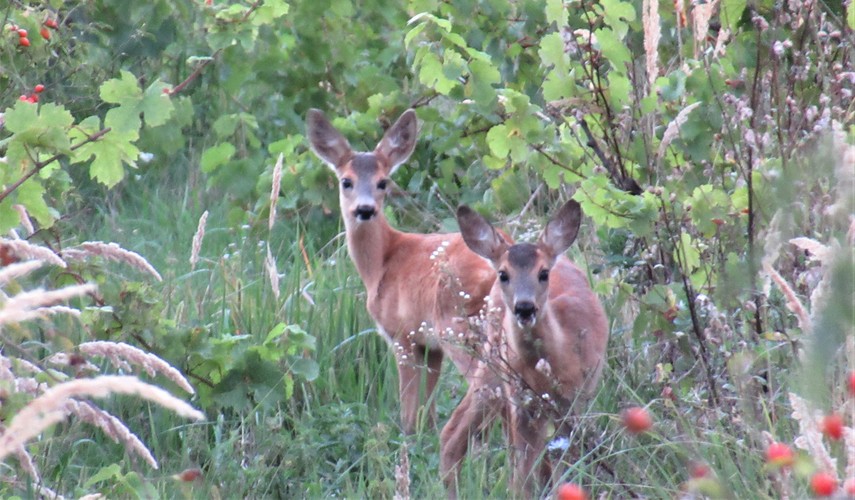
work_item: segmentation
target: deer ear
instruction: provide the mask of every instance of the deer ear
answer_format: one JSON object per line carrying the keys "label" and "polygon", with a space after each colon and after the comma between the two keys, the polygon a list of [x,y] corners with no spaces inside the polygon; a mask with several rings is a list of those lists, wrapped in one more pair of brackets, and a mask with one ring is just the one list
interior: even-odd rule
{"label": "deer ear", "polygon": [[320,110],[314,109],[309,109],[307,116],[307,134],[311,148],[316,155],[336,171],[353,153],[348,141],[339,133]]}
{"label": "deer ear", "polygon": [[412,153],[416,145],[418,123],[415,111],[410,109],[403,113],[393,125],[387,130],[382,139],[375,148],[375,152],[388,160],[388,170],[387,175],[391,175],[397,167],[408,159]]}
{"label": "deer ear", "polygon": [[461,234],[467,246],[475,253],[489,260],[495,264],[507,250],[508,244],[496,231],[488,221],[475,211],[466,205],[461,205],[457,211],[457,217],[460,228]]}
{"label": "deer ear", "polygon": [[580,205],[575,200],[571,200],[564,204],[548,223],[540,237],[537,245],[542,248],[549,254],[555,257],[565,252],[572,244],[576,239],[581,222],[582,214]]}

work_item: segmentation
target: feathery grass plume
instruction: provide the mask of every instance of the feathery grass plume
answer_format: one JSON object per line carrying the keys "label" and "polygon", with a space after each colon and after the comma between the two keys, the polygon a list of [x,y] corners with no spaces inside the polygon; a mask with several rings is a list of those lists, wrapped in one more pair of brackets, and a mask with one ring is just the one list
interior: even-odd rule
{"label": "feathery grass plume", "polygon": [[393,496],[394,500],[410,500],[410,469],[408,453],[408,447],[406,441],[402,441],[399,452],[399,462],[395,467],[395,481],[396,485],[395,492]]}
{"label": "feathery grass plume", "polygon": [[820,469],[833,475],[838,480],[836,459],[832,457],[824,445],[820,428],[822,413],[818,411],[812,411],[808,402],[791,391],[789,398],[793,409],[792,416],[799,424],[800,434],[794,441],[795,446],[808,452],[813,458]]}
{"label": "feathery grass plume", "polygon": [[99,493],[93,493],[95,494],[90,494],[82,496],[77,500],[100,500],[106,497]]}
{"label": "feathery grass plume", "polygon": [[189,261],[191,265],[191,270],[195,270],[196,264],[198,263],[202,242],[204,238],[207,218],[209,212],[206,210],[201,216],[198,222],[197,230],[192,239],[191,255]]}
{"label": "feathery grass plume", "polygon": [[708,34],[710,20],[718,4],[718,0],[710,0],[709,2],[701,3],[693,3],[692,12],[694,35],[695,44],[694,55],[696,59],[701,51],[701,47]]}
{"label": "feathery grass plume", "polygon": [[843,436],[845,453],[847,462],[845,469],[845,478],[855,478],[855,431],[852,427],[846,426],[843,428],[844,434]]}
{"label": "feathery grass plume", "polygon": [[162,277],[154,267],[143,257],[138,253],[124,249],[115,243],[107,243],[99,241],[88,241],[68,250],[62,252],[68,258],[78,259],[82,256],[100,256],[106,259],[127,264],[141,271],[148,273],[155,277],[158,281],[162,281]]}
{"label": "feathery grass plume", "polygon": [[20,260],[42,260],[50,264],[63,268],[68,267],[66,263],[50,249],[33,244],[25,240],[0,238],[0,246]]}
{"label": "feathery grass plume", "polygon": [[45,316],[50,313],[49,308],[57,303],[94,292],[97,288],[94,284],[84,284],[82,285],[74,285],[55,290],[49,290],[37,289],[21,293],[6,300],[0,312],[0,324],[20,322]]}
{"label": "feathery grass plume", "polygon": [[37,269],[43,266],[45,262],[41,260],[30,260],[11,264],[5,267],[0,270],[0,285],[4,285],[20,277],[25,276]]}
{"label": "feathery grass plume", "polygon": [[280,287],[278,274],[275,260],[272,255],[269,244],[267,246],[267,254],[264,263],[274,296],[278,301],[280,294]]}
{"label": "feathery grass plume", "polygon": [[11,207],[18,212],[20,221],[22,225],[27,232],[28,237],[29,236],[35,233],[34,227],[25,207],[19,204],[16,204]]}
{"label": "feathery grass plume", "polygon": [[78,348],[79,352],[87,356],[99,356],[108,358],[115,367],[122,369],[129,369],[128,363],[142,368],[152,377],[160,373],[190,394],[195,394],[195,391],[185,377],[174,367],[162,359],[153,354],[145,352],[131,345],[121,342],[93,341],[80,344]]}
{"label": "feathery grass plume", "polygon": [[112,394],[126,394],[135,395],[158,404],[184,417],[196,420],[204,420],[204,414],[159,387],[146,383],[133,376],[102,376],[90,379],[77,379],[61,383],[48,389],[40,396],[34,399],[16,414],[7,428],[0,437],[0,460],[31,439],[35,437],[48,427],[65,419],[68,413],[67,403],[71,398],[84,397],[104,398]]}
{"label": "feathery grass plume", "polygon": [[658,63],[658,48],[661,34],[659,10],[659,4],[658,0],[643,0],[642,11],[644,38],[644,43],[646,58],[646,67],[649,86],[651,92],[659,72]]}
{"label": "feathery grass plume", "polygon": [[715,46],[713,52],[713,57],[723,57],[726,53],[726,43],[729,41],[731,33],[729,29],[721,27],[719,31],[716,40]]}
{"label": "feathery grass plume", "polygon": [[115,442],[123,445],[127,451],[135,453],[148,463],[154,469],[159,469],[158,463],[151,452],[140,439],[127,428],[118,418],[88,402],[69,399],[66,408],[68,413],[73,415],[82,421],[99,428],[111,439]]}
{"label": "feathery grass plume", "polygon": [[276,204],[279,195],[281,184],[282,170],[284,155],[280,153],[273,170],[272,184],[270,198],[270,206],[268,226],[271,232],[275,220],[276,212]]}
{"label": "feathery grass plume", "polygon": [[678,137],[680,128],[687,120],[690,113],[702,103],[696,102],[687,106],[677,114],[677,115],[669,124],[664,133],[658,149],[657,156],[658,158],[662,158],[667,148],[674,139]]}
{"label": "feathery grass plume", "polygon": [[834,167],[836,180],[835,184],[836,196],[836,201],[826,208],[825,212],[830,215],[835,216],[851,215],[855,210],[855,171],[852,167],[855,163],[855,144],[849,144],[847,138],[846,127],[836,120],[831,123],[833,144],[837,159]]}
{"label": "feathery grass plume", "polygon": [[769,262],[763,262],[763,269],[772,280],[776,283],[786,299],[786,307],[795,315],[798,320],[799,327],[806,333],[812,331],[812,325],[810,317],[795,292],[777,271],[773,268]]}
{"label": "feathery grass plume", "polygon": [[829,247],[813,239],[805,237],[797,237],[789,240],[789,242],[800,249],[809,253],[812,260],[817,260],[824,264],[829,253]]}
{"label": "feathery grass plume", "polygon": [[27,451],[22,444],[12,453],[17,460],[20,466],[27,474],[31,478],[33,483],[38,483],[41,481],[40,476],[31,455]]}

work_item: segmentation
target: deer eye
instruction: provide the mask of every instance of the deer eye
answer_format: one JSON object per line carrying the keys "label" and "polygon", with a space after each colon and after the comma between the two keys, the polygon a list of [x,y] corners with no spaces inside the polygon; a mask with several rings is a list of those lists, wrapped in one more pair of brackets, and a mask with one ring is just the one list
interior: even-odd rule
{"label": "deer eye", "polygon": [[381,190],[385,190],[387,187],[388,180],[384,179],[382,180],[380,180],[377,184],[377,188]]}
{"label": "deer eye", "polygon": [[341,180],[341,187],[344,189],[350,189],[353,187],[353,183],[351,179],[347,178],[345,178]]}
{"label": "deer eye", "polygon": [[538,277],[539,281],[542,282],[547,282],[549,277],[549,270],[544,269],[539,272]]}
{"label": "deer eye", "polygon": [[505,271],[498,271],[498,278],[500,282],[504,283],[508,283],[509,281],[509,276],[507,272]]}

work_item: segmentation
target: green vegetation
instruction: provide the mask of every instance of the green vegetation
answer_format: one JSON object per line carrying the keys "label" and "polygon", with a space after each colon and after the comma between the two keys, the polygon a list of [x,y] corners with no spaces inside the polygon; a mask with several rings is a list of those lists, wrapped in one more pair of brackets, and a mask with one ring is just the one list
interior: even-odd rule
{"label": "green vegetation", "polygon": [[[108,497],[264,498],[393,497],[398,466],[407,454],[412,498],[442,497],[437,432],[428,428],[411,437],[399,432],[395,363],[365,310],[363,287],[348,257],[341,232],[334,175],[310,153],[302,132],[306,110],[320,107],[357,149],[371,148],[401,111],[413,106],[422,124],[416,152],[397,173],[387,215],[398,229],[427,232],[456,230],[453,207],[469,203],[522,240],[569,196],[580,202],[587,217],[571,257],[587,271],[611,321],[609,360],[598,395],[570,437],[575,446],[562,457],[562,480],[581,484],[592,496],[673,498],[683,491],[730,498],[806,497],[814,470],[854,480],[855,420],[845,375],[855,368],[855,5],[733,0],[700,4],[629,0],[411,1],[396,7],[380,1],[242,1],[12,0],[0,8],[0,232],[16,234],[64,261],[0,283],[8,298],[28,290],[94,283],[98,292],[64,301],[82,314],[0,322],[0,433],[41,389],[26,392],[22,380],[53,385],[87,375],[86,359],[106,374],[133,373],[184,398],[174,381],[97,357],[80,360],[74,346],[97,340],[127,343],[167,361],[187,377],[197,392],[186,400],[208,418],[192,422],[136,397],[116,396],[96,401],[137,435],[158,461],[157,471],[129,449],[75,416],[53,426],[25,445],[41,480],[37,482],[21,455],[8,455],[0,465],[0,495],[30,498],[43,486],[67,497],[99,492]],[[506,451],[498,428],[473,451],[460,483],[462,498],[507,496]],[[114,242],[145,257],[163,277],[161,282],[124,258],[71,258],[85,241]],[[438,421],[444,423],[466,389],[450,363],[438,390]],[[789,396],[792,391],[820,414],[840,413],[848,429],[842,445],[816,434],[821,423]],[[625,432],[619,414],[629,406],[645,406],[654,418],[653,430],[636,436]],[[772,438],[798,450],[791,470],[767,463],[765,451]],[[10,236],[0,240],[2,265],[35,258]],[[190,265],[194,235],[203,212],[209,212],[196,264]],[[282,154],[281,187],[271,205],[272,170]],[[74,355],[64,366],[49,361],[57,352]],[[275,263],[278,287],[273,288],[268,252]],[[35,224],[32,234],[23,221],[21,206]],[[5,297],[2,314],[16,302]]]}

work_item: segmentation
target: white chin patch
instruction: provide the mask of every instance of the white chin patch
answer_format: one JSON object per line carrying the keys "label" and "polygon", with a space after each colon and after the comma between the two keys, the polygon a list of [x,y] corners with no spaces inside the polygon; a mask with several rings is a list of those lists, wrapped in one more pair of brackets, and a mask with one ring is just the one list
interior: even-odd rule
{"label": "white chin patch", "polygon": [[523,329],[528,328],[533,328],[535,325],[537,320],[536,316],[534,316],[529,319],[525,320],[523,320],[518,317],[516,318],[516,322],[519,327]]}

